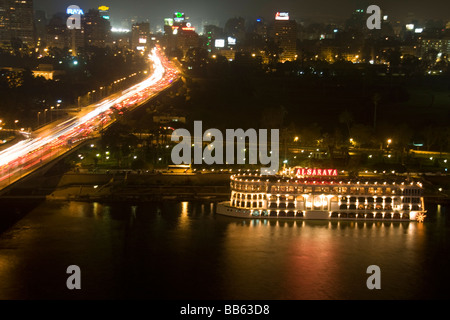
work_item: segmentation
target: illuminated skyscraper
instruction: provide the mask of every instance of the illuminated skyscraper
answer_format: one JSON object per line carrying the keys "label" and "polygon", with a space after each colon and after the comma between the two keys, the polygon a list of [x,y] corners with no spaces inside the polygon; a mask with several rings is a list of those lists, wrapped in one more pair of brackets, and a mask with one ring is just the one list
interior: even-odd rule
{"label": "illuminated skyscraper", "polygon": [[7,8],[8,7],[7,2],[10,2],[6,0],[0,0],[0,41],[3,42],[8,41],[10,40],[9,27],[9,18]]}
{"label": "illuminated skyscraper", "polygon": [[4,45],[13,41],[17,41],[24,46],[33,47],[35,43],[34,31],[33,0],[0,0],[0,42]]}
{"label": "illuminated skyscraper", "polygon": [[292,61],[296,59],[297,53],[297,24],[295,20],[290,20],[288,12],[278,12],[276,15],[274,25],[274,38],[279,47],[283,50],[281,56],[283,61]]}
{"label": "illuminated skyscraper", "polygon": [[84,38],[86,47],[92,46],[99,47],[104,47],[108,45],[111,41],[111,26],[109,20],[102,17],[99,10],[93,10],[91,9],[83,16],[82,21],[82,27],[84,30]]}
{"label": "illuminated skyscraper", "polygon": [[143,51],[147,48],[150,41],[150,24],[147,22],[140,22],[142,23],[137,23],[132,25],[131,40],[131,45],[133,50],[139,50]]}

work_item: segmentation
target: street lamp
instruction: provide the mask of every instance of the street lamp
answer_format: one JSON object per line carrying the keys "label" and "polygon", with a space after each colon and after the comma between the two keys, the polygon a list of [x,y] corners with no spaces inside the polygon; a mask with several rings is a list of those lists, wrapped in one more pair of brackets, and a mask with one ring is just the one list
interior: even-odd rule
{"label": "street lamp", "polygon": [[37,116],[38,126],[39,128],[40,122],[40,116],[41,112],[37,112]]}
{"label": "street lamp", "polygon": [[387,141],[387,148],[389,148],[391,143],[393,142],[391,141],[393,140],[389,139]]}

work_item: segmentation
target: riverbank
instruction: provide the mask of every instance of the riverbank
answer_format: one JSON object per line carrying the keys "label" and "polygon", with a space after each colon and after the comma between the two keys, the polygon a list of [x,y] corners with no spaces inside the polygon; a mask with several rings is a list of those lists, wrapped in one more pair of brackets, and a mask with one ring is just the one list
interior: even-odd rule
{"label": "riverbank", "polygon": [[[230,173],[226,171],[220,172],[175,173],[122,170],[94,172],[85,171],[83,172],[71,171],[55,175],[40,177],[22,184],[6,197],[10,199],[18,198],[40,199],[52,201],[112,201],[116,202],[127,201],[196,200],[204,200],[221,201],[228,200],[230,195]],[[449,181],[448,176],[425,176],[420,177],[424,187],[424,196],[429,203],[446,204],[450,203],[450,198],[447,193]]]}
{"label": "riverbank", "polygon": [[[210,172],[181,174],[173,173],[148,173],[132,171],[122,171],[111,173],[66,173],[62,177],[54,191],[47,195],[46,199],[51,200],[120,201],[134,200],[139,201],[170,200],[191,200],[196,199],[203,200],[207,199],[221,201],[230,199],[230,173],[221,172],[217,173]],[[443,185],[447,191],[448,177],[424,176],[420,179],[424,182],[424,196],[429,203],[450,204],[450,198],[442,189]]]}

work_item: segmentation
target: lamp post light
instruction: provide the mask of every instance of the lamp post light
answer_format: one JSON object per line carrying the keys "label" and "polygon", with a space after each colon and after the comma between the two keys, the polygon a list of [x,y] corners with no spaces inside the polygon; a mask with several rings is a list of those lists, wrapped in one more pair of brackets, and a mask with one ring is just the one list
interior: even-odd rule
{"label": "lamp post light", "polygon": [[41,112],[39,112],[41,111],[37,112],[37,116],[38,128],[40,124],[40,116]]}

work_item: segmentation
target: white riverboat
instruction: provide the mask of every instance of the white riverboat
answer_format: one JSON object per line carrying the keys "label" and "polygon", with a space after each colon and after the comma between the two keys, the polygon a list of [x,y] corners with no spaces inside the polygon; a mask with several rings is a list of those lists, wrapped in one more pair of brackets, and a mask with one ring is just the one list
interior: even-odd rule
{"label": "white riverboat", "polygon": [[295,219],[365,220],[398,221],[423,221],[426,212],[422,193],[423,189],[421,182],[399,177],[372,177],[368,178],[360,177],[351,179],[347,177],[339,175],[337,169],[292,168],[286,169],[276,176],[264,176],[257,173],[244,173],[231,176],[231,196],[229,201],[218,203],[217,208],[217,214],[240,218]]}

